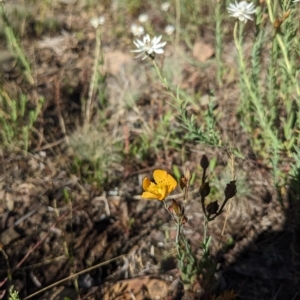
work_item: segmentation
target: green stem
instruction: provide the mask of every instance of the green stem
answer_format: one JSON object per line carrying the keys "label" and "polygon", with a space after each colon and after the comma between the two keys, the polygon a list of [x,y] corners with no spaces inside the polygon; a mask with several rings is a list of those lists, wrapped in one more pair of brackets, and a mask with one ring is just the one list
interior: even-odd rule
{"label": "green stem", "polygon": [[180,25],[181,11],[180,0],[176,0],[176,24],[175,41],[175,51],[178,51],[179,47],[180,35]]}
{"label": "green stem", "polygon": [[216,5],[215,12],[216,40],[215,44],[216,52],[217,72],[217,80],[220,87],[222,86],[222,79],[224,71],[224,68],[222,60],[222,11],[222,5],[220,0],[218,0]]}
{"label": "green stem", "polygon": [[159,78],[159,79],[164,86],[168,91],[171,91],[167,81],[166,78],[163,77],[159,68],[155,60],[156,59],[152,59],[153,64],[155,68],[157,74]]}
{"label": "green stem", "polygon": [[207,218],[205,218],[204,223],[204,234],[203,238],[204,244],[206,242],[207,232],[208,222]]}
{"label": "green stem", "polygon": [[178,221],[177,226],[176,241],[175,241],[177,246],[178,244],[179,246],[179,237],[181,230],[181,223],[180,225]]}

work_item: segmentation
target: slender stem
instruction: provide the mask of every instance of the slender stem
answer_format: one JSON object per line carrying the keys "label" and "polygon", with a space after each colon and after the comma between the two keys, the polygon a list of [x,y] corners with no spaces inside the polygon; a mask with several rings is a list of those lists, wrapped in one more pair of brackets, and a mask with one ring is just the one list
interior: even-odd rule
{"label": "slender stem", "polygon": [[218,215],[222,213],[223,209],[224,208],[226,204],[229,199],[227,198],[225,198],[222,205],[221,206],[217,214]]}
{"label": "slender stem", "polygon": [[205,182],[206,176],[206,169],[203,169],[202,180],[202,184],[206,183]]}
{"label": "slender stem", "polygon": [[176,244],[180,245],[179,244],[179,237],[181,230],[181,226],[182,226],[178,221],[177,226],[176,241],[175,240]]}
{"label": "slender stem", "polygon": [[185,188],[184,197],[183,201],[185,204],[188,200],[188,194],[190,185],[189,180]]}
{"label": "slender stem", "polygon": [[175,51],[177,51],[179,47],[180,35],[180,23],[181,13],[180,0],[176,0],[176,26],[175,43]]}
{"label": "slender stem", "polygon": [[[246,74],[246,69],[244,61],[243,52],[243,51],[238,35],[237,31],[239,22],[238,21],[235,23],[234,30],[234,39],[236,47],[238,51],[239,60],[239,64],[241,69],[243,79],[246,85],[251,97],[253,100],[254,101],[256,100],[256,96],[252,89],[249,79]],[[262,112],[258,111],[259,114]]]}
{"label": "slender stem", "polygon": [[92,78],[91,79],[91,83],[89,87],[88,98],[86,105],[86,112],[85,110],[86,117],[85,122],[88,123],[89,123],[91,119],[92,107],[92,100],[94,92],[94,90],[96,82],[97,72],[99,61],[100,54],[101,40],[101,34],[99,26],[96,30],[96,39],[95,54],[95,58],[94,62]]}
{"label": "slender stem", "polygon": [[163,77],[159,68],[154,58],[152,61],[155,68],[157,74],[161,82],[168,91],[170,91],[170,88],[166,79],[166,78]]}
{"label": "slender stem", "polygon": [[207,218],[205,218],[204,223],[204,231],[203,238],[204,244],[206,242],[207,232],[208,222]]}
{"label": "slender stem", "polygon": [[163,201],[165,208],[167,211],[171,216],[174,220],[175,220],[173,215],[170,211],[167,205],[167,201],[166,203],[165,198]]}
{"label": "slender stem", "polygon": [[208,218],[207,213],[206,215],[205,203],[204,205],[205,198],[201,197],[200,202],[201,200],[202,209],[205,216],[205,220],[209,219]]}
{"label": "slender stem", "polygon": [[222,204],[217,213],[215,213],[213,217],[210,217],[210,215],[207,219],[207,222],[211,221],[215,219],[217,217],[222,213],[225,206],[227,202],[230,198],[225,198]]}
{"label": "slender stem", "polygon": [[216,38],[215,47],[216,51],[217,71],[217,80],[220,87],[222,86],[222,80],[224,68],[222,60],[222,26],[221,1],[217,0],[217,2],[215,10],[215,18],[216,24],[215,23],[216,32]]}

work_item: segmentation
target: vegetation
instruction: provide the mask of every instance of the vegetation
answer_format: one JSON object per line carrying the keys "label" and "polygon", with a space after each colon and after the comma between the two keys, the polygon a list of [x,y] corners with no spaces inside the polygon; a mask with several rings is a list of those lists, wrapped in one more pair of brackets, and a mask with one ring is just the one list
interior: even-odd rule
{"label": "vegetation", "polygon": [[[220,287],[216,257],[211,253],[224,252],[235,242],[233,235],[224,237],[231,214],[240,204],[239,200],[253,197],[252,173],[256,167],[266,178],[260,179],[261,185],[267,184],[275,195],[281,215],[291,217],[294,233],[299,223],[300,111],[300,88],[299,79],[300,55],[298,14],[300,3],[291,0],[239,1],[176,0],[164,3],[136,0],[102,1],[40,1],[28,0],[28,8],[0,1],[0,34],[4,41],[0,45],[0,64],[3,74],[0,84],[0,153],[5,165],[16,157],[27,162],[31,159],[37,161],[36,170],[43,167],[45,177],[58,173],[71,179],[62,188],[63,202],[69,213],[61,213],[56,194],[47,206],[53,205],[55,226],[67,217],[69,224],[59,227],[62,253],[70,268],[69,277],[77,294],[81,293],[78,277],[84,273],[76,264],[75,231],[82,225],[73,215],[81,206],[79,194],[67,186],[70,181],[85,195],[92,195],[103,204],[105,215],[96,219],[88,218],[93,225],[111,217],[111,210],[126,217],[118,217],[123,231],[133,233],[139,216],[108,201],[107,196],[116,194],[125,201],[149,199],[149,209],[160,210],[163,206],[176,233],[171,242],[185,293],[192,292],[195,299],[236,299],[238,291]],[[14,265],[10,271],[10,252],[3,248],[0,253],[5,257],[8,276],[0,281],[6,283],[10,299],[19,299],[19,294],[13,287],[14,273],[21,265]],[[189,213],[201,218],[201,240],[194,241],[186,233],[190,220]],[[19,166],[20,175],[6,169],[2,180],[15,180],[14,176],[28,179],[29,171]],[[0,203],[4,210],[15,212],[17,205],[10,206],[4,195]],[[219,240],[214,240],[214,227],[209,224],[220,224]],[[140,178],[154,169],[154,180]],[[90,258],[85,261],[86,270],[96,262]],[[66,9],[69,15],[62,22],[60,13]],[[48,165],[50,160],[60,162],[52,169]],[[174,197],[170,194],[175,191],[178,182],[181,188]],[[244,169],[243,162],[251,162],[251,167]],[[198,209],[187,209],[198,202]],[[202,292],[196,294],[197,286],[201,286]],[[0,189],[8,193],[0,183]]]}

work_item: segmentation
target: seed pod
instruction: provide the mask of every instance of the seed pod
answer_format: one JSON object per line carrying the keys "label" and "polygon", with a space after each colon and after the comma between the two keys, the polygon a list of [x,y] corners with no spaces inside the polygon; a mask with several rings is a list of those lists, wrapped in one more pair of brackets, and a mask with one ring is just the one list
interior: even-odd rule
{"label": "seed pod", "polygon": [[211,202],[207,205],[206,210],[209,215],[216,214],[218,210],[219,206],[217,201],[213,201],[215,202]]}
{"label": "seed pod", "polygon": [[206,197],[209,195],[210,191],[210,187],[208,182],[204,182],[204,184],[202,184],[199,190],[200,195],[205,198]]}
{"label": "seed pod", "polygon": [[203,155],[200,161],[200,166],[203,167],[201,168],[205,170],[207,169],[209,165],[209,161],[206,155]]}
{"label": "seed pod", "polygon": [[226,187],[224,192],[226,199],[229,199],[235,196],[237,192],[236,183],[235,185],[236,181],[231,181]]}
{"label": "seed pod", "polygon": [[178,216],[179,215],[181,215],[181,207],[177,202],[176,200],[172,199],[172,206],[174,214]]}
{"label": "seed pod", "polygon": [[186,169],[185,174],[184,172],[184,176],[188,182],[190,181],[191,177],[191,173],[189,169]]}

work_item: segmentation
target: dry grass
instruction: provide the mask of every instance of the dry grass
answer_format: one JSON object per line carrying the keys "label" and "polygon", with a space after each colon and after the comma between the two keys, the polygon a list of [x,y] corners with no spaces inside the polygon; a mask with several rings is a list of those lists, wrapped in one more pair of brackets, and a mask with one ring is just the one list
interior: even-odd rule
{"label": "dry grass", "polygon": [[[249,141],[250,137],[241,127],[237,114],[239,95],[239,75],[235,63],[237,54],[232,41],[232,25],[224,11],[224,46],[222,50],[225,71],[221,87],[216,76],[218,67],[215,56],[214,2],[185,0],[179,15],[174,2],[166,13],[157,2],[134,0],[114,1],[44,1],[14,1],[3,4],[19,42],[30,64],[35,84],[28,85],[21,65],[17,61],[14,53],[7,54],[6,41],[0,41],[0,66],[3,74],[0,84],[0,112],[4,109],[2,96],[24,94],[28,99],[25,117],[35,108],[40,97],[46,99],[30,133],[29,154],[15,147],[0,146],[0,218],[4,234],[0,233],[0,240],[10,263],[12,279],[1,271],[0,283],[5,282],[5,290],[12,283],[22,296],[40,290],[32,281],[25,285],[24,273],[35,264],[63,255],[62,240],[68,245],[71,257],[65,257],[66,262],[42,268],[33,267],[32,271],[44,287],[105,261],[120,255],[139,252],[145,269],[133,271],[132,277],[146,272],[161,273],[158,282],[167,287],[176,287],[172,300],[183,293],[175,278],[179,276],[177,269],[173,271],[175,229],[171,219],[160,203],[149,202],[141,204],[136,201],[141,192],[141,179],[158,167],[169,171],[189,169],[199,179],[201,174],[200,159],[204,153],[214,162],[210,167],[210,178],[213,199],[222,199],[224,187],[231,180],[237,180],[237,197],[231,200],[224,213],[209,225],[208,234],[212,236],[211,250],[212,258],[222,266],[223,270],[217,272],[218,284],[214,294],[233,288],[241,299],[296,299],[297,293],[289,273],[298,276],[297,221],[276,200],[277,194],[269,166],[260,157],[256,157]],[[196,124],[205,126],[210,93],[214,91],[214,117],[218,120],[217,128],[226,147],[212,147],[192,139],[183,126],[182,118],[170,94],[159,81],[150,59],[145,61],[135,60],[131,51],[134,47],[129,25],[137,22],[140,13],[148,13],[149,21],[143,25],[151,35],[163,34],[168,43],[163,56],[157,56],[156,60],[171,88],[187,101],[186,110],[189,115],[194,115]],[[80,295],[82,299],[101,299],[99,286],[107,279],[122,280],[126,271],[126,262],[119,260],[89,274],[92,279],[78,288],[66,283],[65,287]],[[198,194],[200,180],[196,179],[186,211],[189,220],[185,227],[186,234],[198,256],[202,254],[199,244],[203,236],[203,215]],[[90,18],[100,16],[105,16],[105,24],[100,26],[101,40],[99,62],[95,65],[96,30],[90,25]],[[163,29],[170,23],[174,24],[180,22],[180,32],[167,37]],[[16,222],[30,211],[34,203],[39,203],[38,209],[17,228]],[[52,213],[56,205],[62,213],[67,210],[72,216],[63,220]],[[23,233],[3,243],[11,227]],[[201,287],[194,286],[189,299],[201,299]],[[289,190],[286,186],[282,188],[284,206],[289,207]],[[31,240],[43,234],[50,236],[41,245]],[[63,230],[61,238],[49,226],[49,221]],[[96,66],[93,93],[89,93],[94,66]],[[90,120],[86,121],[86,102],[90,99]],[[178,189],[174,198],[180,199],[182,192]],[[6,269],[7,265],[0,262],[0,269]],[[32,255],[23,260],[24,252]],[[30,251],[31,245],[38,245],[34,251]],[[73,209],[66,201],[67,193]],[[26,268],[20,270],[20,260]],[[5,121],[11,117],[6,113]],[[134,299],[144,299],[142,295]]]}

